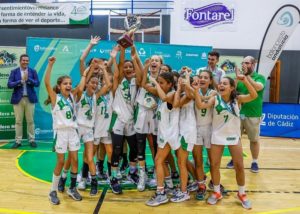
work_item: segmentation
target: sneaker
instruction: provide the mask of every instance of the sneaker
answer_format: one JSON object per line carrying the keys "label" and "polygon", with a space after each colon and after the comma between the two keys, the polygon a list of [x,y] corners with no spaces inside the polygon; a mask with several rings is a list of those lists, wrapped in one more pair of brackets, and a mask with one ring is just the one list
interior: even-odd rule
{"label": "sneaker", "polygon": [[97,175],[98,179],[103,180],[107,180],[108,177],[106,173],[102,171],[99,171]]}
{"label": "sneaker", "polygon": [[98,192],[98,184],[97,180],[92,180],[91,184],[90,195],[91,196],[96,196]]}
{"label": "sneaker", "polygon": [[250,171],[254,173],[258,173],[259,172],[259,168],[257,163],[256,162],[252,162]]}
{"label": "sneaker", "polygon": [[198,188],[198,183],[199,182],[195,181],[193,182],[187,186],[187,190],[190,192],[193,192],[197,190]]}
{"label": "sneaker", "polygon": [[79,189],[77,190],[85,190],[86,188],[86,180],[82,179],[78,184],[77,188]]}
{"label": "sneaker", "polygon": [[33,141],[29,143],[32,148],[37,148],[37,144]]}
{"label": "sneaker", "polygon": [[206,193],[206,186],[205,184],[201,184],[198,189],[195,196],[197,200],[204,200]]}
{"label": "sneaker", "polygon": [[175,187],[171,188],[170,188],[166,186],[164,188],[166,194],[170,196],[172,196],[176,195],[177,189]]}
{"label": "sneaker", "polygon": [[174,179],[179,179],[180,176],[179,175],[177,171],[171,173],[171,178]]}
{"label": "sneaker", "polygon": [[240,200],[243,207],[243,208],[248,209],[252,209],[252,206],[250,200],[248,200],[246,194],[241,195],[238,193],[237,192],[237,196],[239,200]]}
{"label": "sneaker", "polygon": [[218,200],[221,200],[223,196],[222,195],[222,194],[217,192],[213,192],[209,198],[207,199],[207,203],[211,205],[212,205],[216,204]]}
{"label": "sneaker", "polygon": [[120,168],[121,173],[124,174],[125,174],[126,169],[130,166],[129,165],[127,162],[122,162],[122,164]]}
{"label": "sneaker", "polygon": [[19,143],[15,142],[12,146],[11,148],[14,149],[16,149],[20,147],[21,145],[21,143]]}
{"label": "sneaker", "polygon": [[65,185],[67,178],[60,177],[60,179],[58,185],[58,192],[59,192],[63,193],[65,189]]}
{"label": "sneaker", "polygon": [[[220,184],[220,190],[222,194],[223,195],[227,195],[228,192],[222,184]],[[210,180],[209,185],[208,184],[209,189],[213,190],[214,188],[214,186],[212,180]]]}
{"label": "sneaker", "polygon": [[137,188],[138,192],[139,190],[140,192],[145,190],[145,186],[147,179],[147,175],[145,171],[140,171],[140,175],[138,181]]}
{"label": "sneaker", "polygon": [[153,195],[151,199],[146,202],[146,205],[151,206],[158,206],[162,204],[166,203],[170,200],[167,197],[166,193],[165,192],[163,193],[159,192],[155,192],[155,193],[154,197]]}
{"label": "sneaker", "polygon": [[172,197],[171,197],[170,201],[172,202],[179,203],[177,202],[182,202],[190,199],[190,195],[189,194],[187,190],[187,192],[177,191],[175,195]]}
{"label": "sneaker", "polygon": [[132,173],[129,172],[128,177],[127,175],[128,180],[132,182],[137,185],[139,182],[139,177],[137,173],[138,172]]}
{"label": "sneaker", "polygon": [[157,180],[155,178],[151,178],[147,180],[147,185],[151,188],[157,187]]}
{"label": "sneaker", "polygon": [[48,196],[50,201],[53,205],[57,205],[60,204],[60,201],[58,197],[57,196],[57,192],[55,191],[51,191]]}
{"label": "sneaker", "polygon": [[118,179],[114,177],[111,179],[110,180],[110,186],[111,188],[113,193],[116,194],[120,194],[122,193],[122,189],[120,184],[119,183]]}
{"label": "sneaker", "polygon": [[233,160],[232,159],[227,163],[226,168],[229,169],[233,169],[234,167]]}
{"label": "sneaker", "polygon": [[67,192],[67,194],[71,197],[76,201],[81,201],[82,199],[82,197],[79,193],[76,188],[69,188]]}

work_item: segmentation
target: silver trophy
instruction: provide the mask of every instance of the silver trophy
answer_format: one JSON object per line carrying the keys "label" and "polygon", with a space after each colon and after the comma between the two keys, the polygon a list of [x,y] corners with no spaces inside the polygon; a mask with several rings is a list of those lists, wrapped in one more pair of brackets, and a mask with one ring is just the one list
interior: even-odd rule
{"label": "silver trophy", "polygon": [[117,41],[117,43],[121,45],[123,48],[127,48],[133,45],[132,35],[139,29],[141,25],[141,21],[140,17],[139,17],[135,15],[129,15],[125,17],[124,22],[124,27],[126,31]]}

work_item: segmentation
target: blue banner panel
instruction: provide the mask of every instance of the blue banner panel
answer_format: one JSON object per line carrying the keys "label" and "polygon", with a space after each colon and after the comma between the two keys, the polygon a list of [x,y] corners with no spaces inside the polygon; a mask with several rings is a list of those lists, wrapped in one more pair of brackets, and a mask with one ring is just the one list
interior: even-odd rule
{"label": "blue banner panel", "polygon": [[[89,43],[89,40],[73,39],[43,38],[27,38],[27,53],[30,57],[30,66],[36,69],[41,83],[37,91],[39,101],[36,105],[35,112],[35,129],[36,139],[48,139],[53,138],[51,110],[50,106],[46,106],[42,103],[47,99],[47,94],[44,82],[44,77],[46,68],[48,61],[48,57],[52,56],[56,56],[56,62],[53,67],[51,75],[51,85],[55,85],[58,77],[62,75],[68,75],[72,77],[73,87],[77,85],[80,77],[79,70],[79,59],[82,53]],[[194,46],[172,45],[145,43],[135,43],[136,47],[142,61],[144,61],[152,55],[158,55],[162,56],[165,64],[169,64],[173,69],[178,70],[183,66],[189,66],[194,70],[207,65],[207,54],[212,50],[212,46]],[[109,58],[110,52],[117,42],[109,41],[100,41],[98,45],[94,46],[87,58],[87,62],[91,57],[105,58]],[[130,59],[130,48],[126,50],[126,59]]]}
{"label": "blue banner panel", "polygon": [[263,108],[263,112],[261,124],[261,136],[279,137],[300,138],[300,104],[280,104],[264,103]]}

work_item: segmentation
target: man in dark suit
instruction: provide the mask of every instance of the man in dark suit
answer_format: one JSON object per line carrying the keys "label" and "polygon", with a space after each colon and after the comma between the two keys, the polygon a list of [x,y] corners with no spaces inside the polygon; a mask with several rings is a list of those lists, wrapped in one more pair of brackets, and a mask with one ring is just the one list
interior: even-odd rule
{"label": "man in dark suit", "polygon": [[24,112],[26,118],[27,126],[28,140],[32,148],[38,147],[35,141],[34,128],[34,109],[35,105],[38,101],[36,93],[33,87],[38,87],[40,83],[38,77],[37,72],[33,69],[28,67],[29,61],[29,56],[25,54],[20,56],[20,67],[17,68],[11,71],[8,82],[8,88],[13,89],[13,93],[11,99],[11,104],[13,104],[14,111],[15,117],[15,142],[11,148],[17,148],[21,146],[21,142],[23,135],[23,124]]}

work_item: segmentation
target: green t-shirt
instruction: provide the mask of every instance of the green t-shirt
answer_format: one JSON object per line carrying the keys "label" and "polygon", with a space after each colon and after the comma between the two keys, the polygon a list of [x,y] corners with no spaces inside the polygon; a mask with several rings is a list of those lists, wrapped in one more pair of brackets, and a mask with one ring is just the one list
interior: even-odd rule
{"label": "green t-shirt", "polygon": [[[264,76],[255,72],[254,71],[251,75],[251,77],[254,81],[262,84],[263,85],[263,89],[259,91],[257,91],[258,97],[252,101],[247,103],[243,103],[240,112],[240,114],[245,116],[246,117],[261,117],[262,115],[263,95],[266,82],[266,80]],[[249,93],[244,83],[239,81],[237,85],[237,91],[241,94],[247,94]]]}

